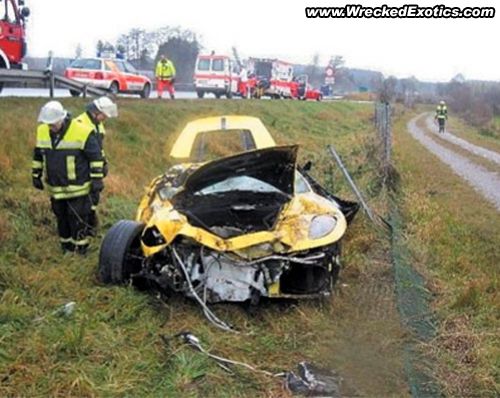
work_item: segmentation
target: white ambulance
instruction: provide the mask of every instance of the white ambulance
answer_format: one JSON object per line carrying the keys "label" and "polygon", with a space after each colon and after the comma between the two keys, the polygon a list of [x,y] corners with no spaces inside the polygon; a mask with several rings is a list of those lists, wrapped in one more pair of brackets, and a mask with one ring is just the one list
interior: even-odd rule
{"label": "white ambulance", "polygon": [[228,98],[232,98],[233,94],[238,92],[239,74],[239,69],[235,61],[228,56],[222,55],[211,54],[209,55],[199,55],[197,59],[193,78],[196,92],[199,98],[203,98],[206,93],[213,93],[217,99],[224,95]]}

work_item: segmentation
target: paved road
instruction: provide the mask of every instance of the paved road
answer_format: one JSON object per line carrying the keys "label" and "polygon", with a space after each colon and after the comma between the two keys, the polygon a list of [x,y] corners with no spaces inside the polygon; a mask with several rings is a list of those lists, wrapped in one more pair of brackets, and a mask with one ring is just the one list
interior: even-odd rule
{"label": "paved road", "polygon": [[482,147],[472,144],[467,141],[460,138],[456,136],[450,131],[448,131],[443,134],[439,134],[437,127],[434,123],[433,117],[431,113],[426,119],[426,124],[429,131],[434,132],[444,139],[452,143],[457,145],[466,150],[478,156],[483,157],[488,160],[500,165],[500,154],[494,151],[486,149]]}
{"label": "paved road", "polygon": [[[476,163],[470,159],[447,148],[440,144],[433,138],[431,133],[418,127],[416,123],[418,119],[427,115],[423,114],[412,119],[408,124],[408,130],[412,136],[416,139],[443,162],[449,166],[454,172],[468,182],[474,189],[495,206],[498,211],[500,211],[500,169],[495,173]],[[496,159],[500,154],[471,144],[464,140],[460,140],[461,144],[457,144],[473,153],[483,153],[483,150],[494,155],[492,159]],[[457,137],[451,138],[451,133],[446,133],[445,135],[449,141],[454,142]],[[430,131],[436,131],[433,126]]]}
{"label": "paved road", "polygon": [[[1,97],[42,97],[46,98],[49,97],[49,90],[40,88],[4,88],[0,96]],[[176,91],[176,98],[181,99],[196,99],[197,97],[196,92],[190,92]],[[56,98],[63,98],[70,97],[69,90],[65,89],[55,89],[54,94]],[[151,98],[157,98],[157,92],[152,90],[151,94]],[[137,95],[123,95],[124,97],[137,98],[141,98]],[[206,98],[214,98],[216,97],[207,94]],[[168,93],[163,96],[168,98]]]}

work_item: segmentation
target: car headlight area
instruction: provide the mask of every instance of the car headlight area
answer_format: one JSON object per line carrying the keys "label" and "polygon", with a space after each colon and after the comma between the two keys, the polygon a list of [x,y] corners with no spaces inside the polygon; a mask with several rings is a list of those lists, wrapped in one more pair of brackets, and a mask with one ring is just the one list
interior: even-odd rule
{"label": "car headlight area", "polygon": [[308,235],[309,239],[316,240],[324,237],[331,233],[335,228],[337,224],[337,221],[335,217],[330,215],[320,215],[314,217],[311,222],[309,228]]}

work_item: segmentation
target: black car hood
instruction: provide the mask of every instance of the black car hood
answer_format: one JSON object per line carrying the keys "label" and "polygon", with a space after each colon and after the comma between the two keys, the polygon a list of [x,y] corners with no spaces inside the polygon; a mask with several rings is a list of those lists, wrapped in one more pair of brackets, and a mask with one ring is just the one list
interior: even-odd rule
{"label": "black car hood", "polygon": [[202,166],[188,176],[184,184],[184,193],[194,193],[218,182],[223,181],[230,177],[241,176],[249,176],[265,182],[275,187],[284,193],[291,196],[294,192],[294,181],[298,146],[295,145],[291,146],[278,146],[251,151],[220,159],[213,161]]}

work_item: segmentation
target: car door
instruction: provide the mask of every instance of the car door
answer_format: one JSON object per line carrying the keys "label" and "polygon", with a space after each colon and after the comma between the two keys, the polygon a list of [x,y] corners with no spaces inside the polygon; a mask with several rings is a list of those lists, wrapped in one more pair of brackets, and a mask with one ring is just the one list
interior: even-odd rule
{"label": "car door", "polygon": [[125,61],[123,62],[126,72],[126,78],[128,86],[128,90],[139,91],[143,90],[144,84],[144,80],[138,73],[134,66],[129,63],[130,62]]}
{"label": "car door", "polygon": [[129,87],[129,75],[125,66],[124,60],[120,60],[116,59],[118,60],[113,60],[113,64],[116,66],[117,72],[117,80],[119,81],[120,91],[129,91],[133,90]]}

